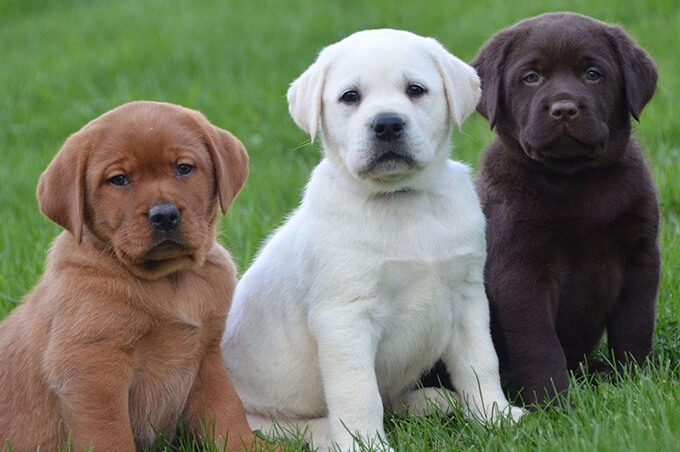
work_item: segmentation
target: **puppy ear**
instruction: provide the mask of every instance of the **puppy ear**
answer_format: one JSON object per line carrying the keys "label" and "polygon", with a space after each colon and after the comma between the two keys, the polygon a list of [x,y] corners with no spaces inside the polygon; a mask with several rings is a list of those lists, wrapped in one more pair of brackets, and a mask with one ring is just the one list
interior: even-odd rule
{"label": "puppy ear", "polygon": [[642,110],[652,97],[655,91],[658,78],[658,73],[655,64],[646,51],[639,47],[623,29],[613,25],[610,29],[610,39],[618,57],[622,72],[627,103],[630,114],[638,121]]}
{"label": "puppy ear", "polygon": [[476,70],[481,80],[482,93],[480,102],[477,107],[477,111],[488,120],[491,129],[493,129],[498,119],[498,112],[502,108],[503,88],[502,84],[506,57],[512,40],[513,34],[512,30],[506,30],[498,33],[487,42],[480,50],[471,64]]}
{"label": "puppy ear", "polygon": [[318,127],[321,115],[322,94],[328,65],[325,55],[325,51],[322,51],[315,62],[290,85],[287,94],[287,99],[289,106],[289,111],[296,124],[303,130],[309,134],[313,143]]}
{"label": "puppy ear", "polygon": [[475,69],[447,51],[440,43],[432,38],[435,62],[443,80],[447,99],[454,123],[460,128],[465,120],[475,109],[479,100],[481,92],[480,87],[480,81]]}
{"label": "puppy ear", "polygon": [[233,201],[244,185],[248,175],[248,164],[249,158],[246,150],[242,142],[229,132],[209,124],[209,138],[208,146],[215,168],[217,188],[221,211],[224,215]]}
{"label": "puppy ear", "polygon": [[82,231],[85,220],[85,168],[89,151],[90,133],[87,129],[83,129],[69,137],[40,177],[37,189],[37,197],[40,209],[45,216],[71,233],[79,245],[82,240]]}

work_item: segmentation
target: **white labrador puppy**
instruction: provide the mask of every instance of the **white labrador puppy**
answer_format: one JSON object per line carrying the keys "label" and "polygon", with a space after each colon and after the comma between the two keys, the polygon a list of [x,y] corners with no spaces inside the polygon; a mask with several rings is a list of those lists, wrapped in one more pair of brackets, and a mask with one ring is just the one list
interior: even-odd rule
{"label": "white labrador puppy", "polygon": [[275,232],[237,286],[223,344],[224,356],[233,382],[244,403],[252,427],[269,433],[273,421],[306,429],[315,444],[352,450],[354,433],[371,442],[384,442],[383,407],[399,411],[408,407],[422,412],[426,396],[447,409],[447,397],[438,390],[413,391],[420,375],[442,357],[458,391],[457,398],[471,416],[493,421],[504,411],[517,420],[523,412],[509,405],[500,387],[497,358],[490,337],[488,305],[483,283],[485,252],[485,221],[466,166],[448,159],[452,120],[459,126],[475,107],[481,90],[475,70],[446,51],[437,41],[399,30],[360,31],[323,50],[316,61],[289,87],[288,98],[290,111],[297,124],[313,137],[320,131],[325,156],[313,172],[301,204],[284,225]]}

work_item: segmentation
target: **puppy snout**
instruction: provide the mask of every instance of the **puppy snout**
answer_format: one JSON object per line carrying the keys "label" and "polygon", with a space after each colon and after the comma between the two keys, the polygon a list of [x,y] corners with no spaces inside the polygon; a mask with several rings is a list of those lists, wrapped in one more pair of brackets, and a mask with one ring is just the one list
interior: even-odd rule
{"label": "puppy snout", "polygon": [[576,118],[579,113],[579,109],[577,105],[574,101],[568,100],[560,100],[551,104],[550,109],[550,115],[554,118],[559,121],[565,122],[569,122]]}
{"label": "puppy snout", "polygon": [[401,116],[394,114],[381,114],[376,116],[371,125],[377,139],[385,141],[392,141],[400,138],[405,128],[405,122]]}
{"label": "puppy snout", "polygon": [[168,202],[165,202],[154,205],[148,212],[148,221],[154,229],[161,231],[169,231],[175,229],[180,224],[181,218],[181,214],[177,207],[172,203]]}

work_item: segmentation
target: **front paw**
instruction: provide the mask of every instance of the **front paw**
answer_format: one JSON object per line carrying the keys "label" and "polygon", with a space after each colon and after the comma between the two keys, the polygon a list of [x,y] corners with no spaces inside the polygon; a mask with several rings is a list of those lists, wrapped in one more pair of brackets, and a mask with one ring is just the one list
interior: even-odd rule
{"label": "front paw", "polygon": [[496,404],[494,407],[491,422],[496,422],[499,420],[510,420],[513,422],[518,422],[527,412],[524,408],[517,407],[507,404],[502,410]]}
{"label": "front paw", "polygon": [[471,410],[470,415],[483,423],[489,423],[494,424],[500,421],[509,420],[513,422],[518,422],[527,411],[522,408],[513,406],[504,402],[504,404],[494,403],[485,407],[483,412],[478,411],[475,413],[476,410]]}
{"label": "front paw", "polygon": [[519,422],[519,421],[527,412],[526,410],[520,407],[510,406],[510,416],[514,422]]}

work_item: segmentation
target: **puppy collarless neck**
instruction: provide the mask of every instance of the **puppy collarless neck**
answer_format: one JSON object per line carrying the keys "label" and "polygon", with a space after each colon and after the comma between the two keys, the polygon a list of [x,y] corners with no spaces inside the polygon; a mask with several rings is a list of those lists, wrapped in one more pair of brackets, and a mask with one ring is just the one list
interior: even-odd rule
{"label": "puppy collarless neck", "polygon": [[420,192],[415,189],[408,187],[404,187],[402,188],[388,191],[376,192],[369,196],[369,199],[380,199],[384,200],[391,199],[404,199],[410,197]]}

